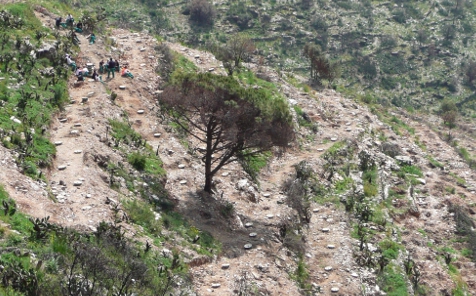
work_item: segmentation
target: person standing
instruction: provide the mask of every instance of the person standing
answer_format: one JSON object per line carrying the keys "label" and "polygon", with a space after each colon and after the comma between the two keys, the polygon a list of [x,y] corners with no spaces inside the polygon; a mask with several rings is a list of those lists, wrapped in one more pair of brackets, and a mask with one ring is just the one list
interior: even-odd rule
{"label": "person standing", "polygon": [[109,79],[111,72],[112,74],[112,78],[116,77],[115,76],[115,63],[111,57],[108,63],[108,77]]}

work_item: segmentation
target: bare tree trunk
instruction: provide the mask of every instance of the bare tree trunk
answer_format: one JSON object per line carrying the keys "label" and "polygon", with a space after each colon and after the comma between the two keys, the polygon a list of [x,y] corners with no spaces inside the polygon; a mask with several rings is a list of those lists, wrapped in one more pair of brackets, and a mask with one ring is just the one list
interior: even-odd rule
{"label": "bare tree trunk", "polygon": [[205,159],[205,182],[204,191],[210,193],[211,193],[212,185],[212,181],[213,175],[211,170],[212,160],[212,144],[213,130],[211,127],[212,123],[210,121],[207,128],[206,150]]}

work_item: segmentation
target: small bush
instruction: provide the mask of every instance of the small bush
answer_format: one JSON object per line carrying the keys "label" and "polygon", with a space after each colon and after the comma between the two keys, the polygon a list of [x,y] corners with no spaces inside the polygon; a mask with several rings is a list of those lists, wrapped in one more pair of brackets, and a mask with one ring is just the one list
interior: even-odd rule
{"label": "small bush", "polygon": [[388,239],[387,239],[380,242],[379,245],[382,250],[382,255],[386,258],[390,260],[392,259],[396,259],[398,256],[401,246],[397,243]]}
{"label": "small bush", "polygon": [[131,165],[136,169],[140,171],[143,171],[146,167],[146,156],[139,153],[132,153],[128,156],[128,160]]}
{"label": "small bush", "polygon": [[383,290],[390,296],[399,296],[408,295],[407,285],[406,282],[405,277],[401,271],[399,271],[397,266],[390,264],[385,267],[383,275],[381,279],[381,286]]}

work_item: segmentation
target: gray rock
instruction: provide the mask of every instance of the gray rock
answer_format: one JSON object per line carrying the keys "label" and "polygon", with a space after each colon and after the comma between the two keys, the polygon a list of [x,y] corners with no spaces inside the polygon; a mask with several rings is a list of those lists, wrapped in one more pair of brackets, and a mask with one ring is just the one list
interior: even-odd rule
{"label": "gray rock", "polygon": [[402,165],[412,165],[413,162],[411,158],[407,156],[400,155],[396,155],[398,156],[395,156],[395,159]]}
{"label": "gray rock", "polygon": [[244,249],[251,249],[252,248],[252,244],[248,244],[250,243],[244,245]]}
{"label": "gray rock", "polygon": [[242,179],[237,182],[236,187],[238,190],[242,191],[246,190],[249,186],[248,184],[248,180],[246,179]]}

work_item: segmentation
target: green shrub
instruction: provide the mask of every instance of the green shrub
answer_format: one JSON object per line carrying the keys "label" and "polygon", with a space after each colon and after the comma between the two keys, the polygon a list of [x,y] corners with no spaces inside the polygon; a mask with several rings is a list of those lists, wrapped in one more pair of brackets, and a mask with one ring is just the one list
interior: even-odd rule
{"label": "green shrub", "polygon": [[36,164],[30,161],[26,161],[22,163],[22,165],[23,173],[33,178],[36,178],[38,175]]}
{"label": "green shrub", "polygon": [[388,239],[385,239],[379,243],[379,245],[383,253],[382,254],[384,257],[390,260],[392,259],[396,259],[398,256],[399,252],[402,248],[399,244],[395,242]]}
{"label": "green shrub", "polygon": [[406,279],[402,272],[400,271],[398,267],[392,264],[388,264],[384,269],[383,275],[381,277],[381,285],[382,289],[386,292],[388,296],[404,296],[408,295],[408,292],[406,283]]}
{"label": "green shrub", "polygon": [[[238,158],[245,172],[251,177],[253,181],[257,182],[257,178],[259,173],[267,164],[272,155],[271,152],[262,152],[262,153],[251,155],[246,155]],[[244,153],[246,154],[246,150]]]}
{"label": "green shrub", "polygon": [[136,152],[135,153],[131,153],[128,157],[128,162],[136,169],[143,172],[146,167],[146,160],[147,160],[146,156],[140,153]]}
{"label": "green shrub", "polygon": [[133,222],[144,227],[145,230],[152,234],[160,234],[161,228],[160,220],[156,220],[156,217],[154,213],[150,208],[150,205],[147,203],[136,199],[136,200],[123,203],[124,207],[130,218]]}

